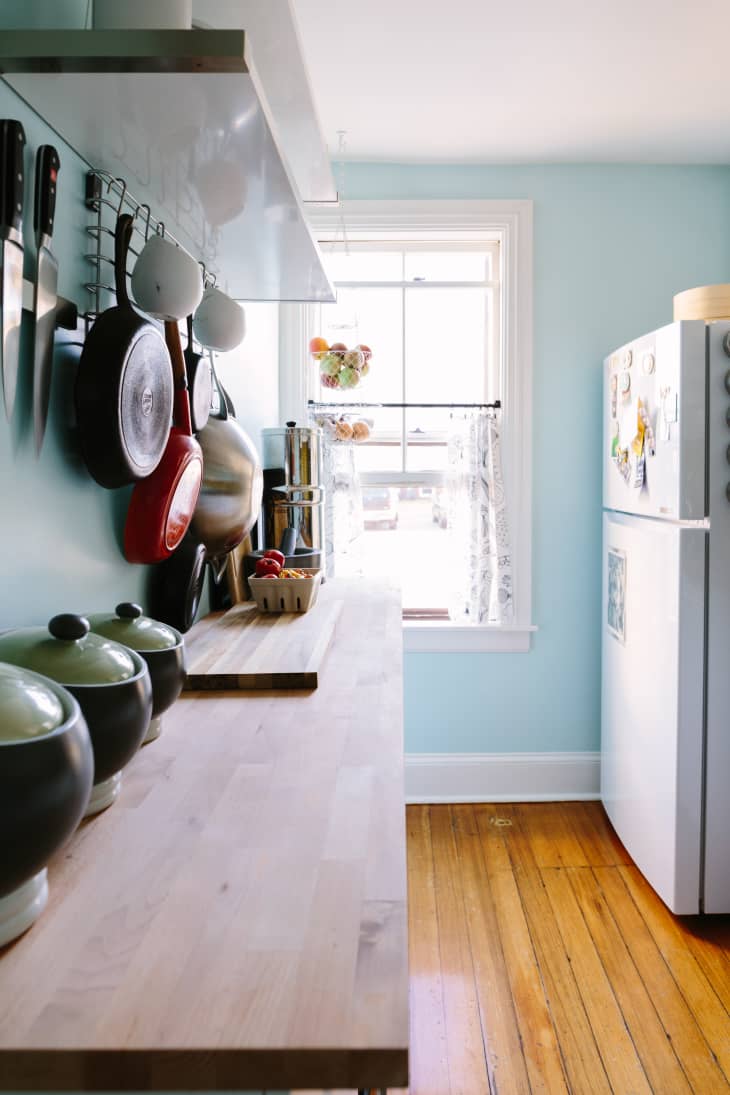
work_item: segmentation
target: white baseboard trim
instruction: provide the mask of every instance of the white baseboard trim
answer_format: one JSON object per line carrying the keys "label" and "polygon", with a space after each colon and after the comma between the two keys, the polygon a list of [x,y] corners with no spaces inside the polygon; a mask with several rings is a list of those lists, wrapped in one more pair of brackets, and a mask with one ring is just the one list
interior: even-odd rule
{"label": "white baseboard trim", "polygon": [[600,752],[562,752],[556,753],[405,754],[405,781],[406,803],[444,803],[594,800],[600,798]]}

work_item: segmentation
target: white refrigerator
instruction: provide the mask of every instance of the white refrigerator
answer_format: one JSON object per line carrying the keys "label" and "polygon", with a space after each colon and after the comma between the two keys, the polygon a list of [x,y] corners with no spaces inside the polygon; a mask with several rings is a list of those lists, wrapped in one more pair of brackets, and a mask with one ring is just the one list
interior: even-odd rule
{"label": "white refrigerator", "polygon": [[674,914],[730,913],[730,322],[681,321],[644,336],[612,353],[604,362],[603,413],[603,549],[601,799],[615,830],[647,880]]}

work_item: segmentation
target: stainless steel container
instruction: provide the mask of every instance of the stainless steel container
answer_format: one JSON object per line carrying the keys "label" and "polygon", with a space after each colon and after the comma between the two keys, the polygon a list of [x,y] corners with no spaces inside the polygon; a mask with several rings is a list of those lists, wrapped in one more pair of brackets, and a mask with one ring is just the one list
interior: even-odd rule
{"label": "stainless steel container", "polygon": [[264,465],[265,469],[280,468],[284,470],[286,484],[291,487],[316,487],[322,484],[322,430],[317,427],[299,427],[293,422],[289,422],[285,427],[263,429]]}
{"label": "stainless steel container", "polygon": [[280,543],[283,532],[288,527],[293,527],[297,533],[296,548],[323,552],[325,541],[324,516],[324,490],[318,487],[299,488],[295,487],[277,487],[272,490],[265,508],[266,516],[265,543],[269,547],[276,547]]}

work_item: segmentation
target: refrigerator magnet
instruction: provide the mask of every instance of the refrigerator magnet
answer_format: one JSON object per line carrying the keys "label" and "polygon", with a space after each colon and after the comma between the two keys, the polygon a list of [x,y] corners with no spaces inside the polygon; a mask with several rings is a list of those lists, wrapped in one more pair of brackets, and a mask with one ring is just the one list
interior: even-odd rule
{"label": "refrigerator magnet", "polygon": [[609,632],[621,643],[625,643],[626,613],[626,552],[609,546],[607,554],[607,578],[608,582],[607,613],[606,625]]}
{"label": "refrigerator magnet", "polygon": [[624,371],[620,374],[619,383],[619,388],[623,398],[626,400],[629,396],[631,388],[631,376],[629,372]]}

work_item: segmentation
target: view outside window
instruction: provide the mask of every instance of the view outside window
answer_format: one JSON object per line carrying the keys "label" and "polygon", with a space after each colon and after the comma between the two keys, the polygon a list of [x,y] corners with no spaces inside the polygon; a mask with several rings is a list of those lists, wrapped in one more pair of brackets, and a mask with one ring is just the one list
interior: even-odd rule
{"label": "view outside window", "polygon": [[[369,373],[355,389],[341,390],[315,383],[313,399],[343,406],[343,413],[357,414],[370,422],[370,440],[354,448],[362,485],[364,533],[350,564],[372,575],[390,574],[400,580],[405,614],[447,616],[449,581],[448,501],[445,487],[450,409],[419,406],[431,403],[479,403],[498,398],[497,383],[499,296],[499,255],[496,243],[439,246],[417,243],[396,245],[350,244],[349,254],[339,251],[326,255],[329,272],[337,291],[337,304],[321,306],[317,334],[351,348],[364,343],[373,350]],[[410,404],[406,407],[346,408],[352,402]]]}

